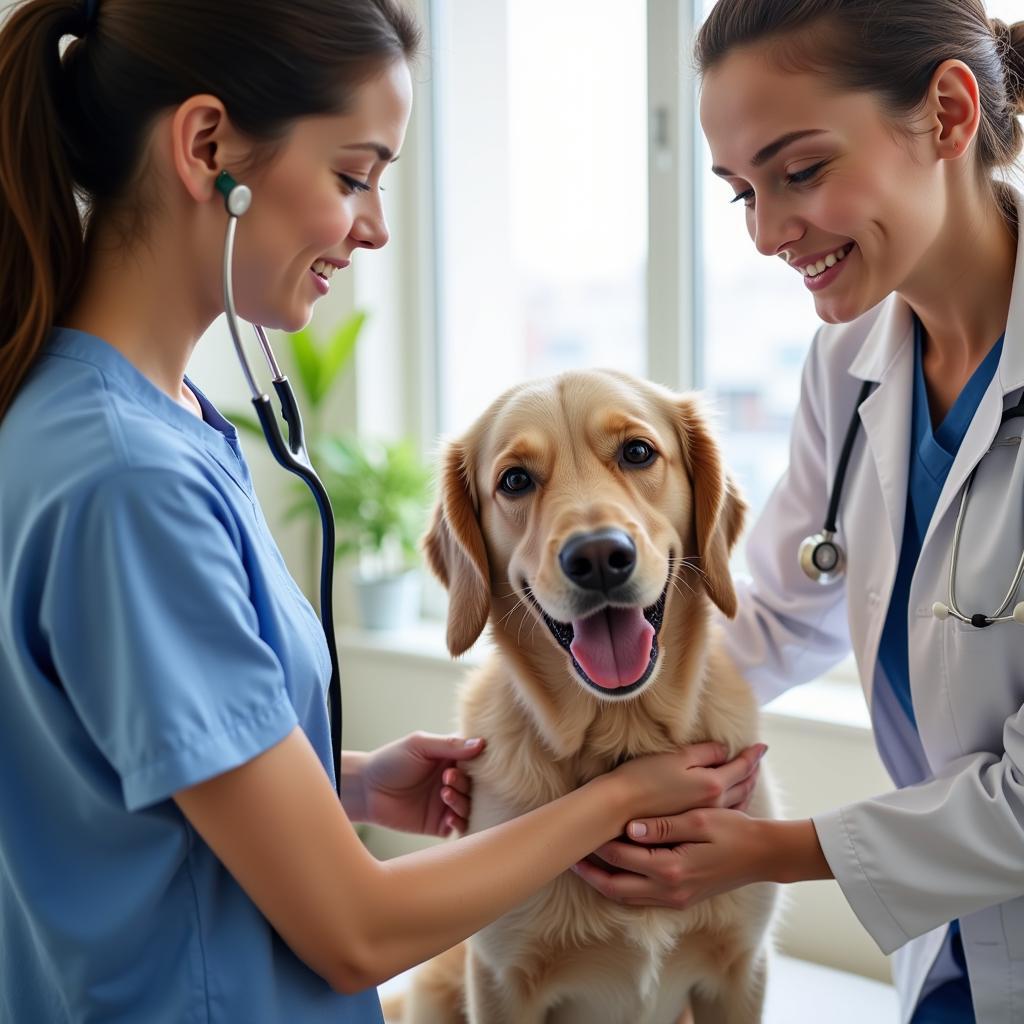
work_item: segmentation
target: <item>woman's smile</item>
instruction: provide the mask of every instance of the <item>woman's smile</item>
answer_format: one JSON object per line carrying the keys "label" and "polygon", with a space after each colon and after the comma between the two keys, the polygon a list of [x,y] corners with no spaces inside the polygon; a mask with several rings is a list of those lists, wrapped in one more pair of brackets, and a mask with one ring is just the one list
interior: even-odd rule
{"label": "woman's smile", "polygon": [[817,255],[788,261],[801,275],[807,288],[813,292],[824,290],[836,281],[846,267],[847,259],[855,252],[856,244],[851,242],[834,249],[823,255]]}

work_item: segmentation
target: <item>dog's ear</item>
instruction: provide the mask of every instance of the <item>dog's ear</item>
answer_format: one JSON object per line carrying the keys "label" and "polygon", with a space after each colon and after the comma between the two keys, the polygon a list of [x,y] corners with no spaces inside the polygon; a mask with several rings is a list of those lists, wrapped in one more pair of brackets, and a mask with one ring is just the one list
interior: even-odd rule
{"label": "dog's ear", "polygon": [[719,448],[708,427],[707,417],[695,396],[684,396],[677,405],[677,426],[686,466],[689,471],[693,495],[694,530],[697,542],[701,580],[712,601],[730,618],[736,615],[737,601],[729,564],[729,556],[743,529],[747,506],[731,476],[725,471]]}
{"label": "dog's ear", "polygon": [[467,651],[478,638],[486,625],[490,609],[490,575],[488,559],[472,489],[472,470],[466,446],[458,441],[448,445],[443,456],[439,495],[430,527],[422,543],[429,566],[449,591],[447,642],[450,653],[456,657]]}

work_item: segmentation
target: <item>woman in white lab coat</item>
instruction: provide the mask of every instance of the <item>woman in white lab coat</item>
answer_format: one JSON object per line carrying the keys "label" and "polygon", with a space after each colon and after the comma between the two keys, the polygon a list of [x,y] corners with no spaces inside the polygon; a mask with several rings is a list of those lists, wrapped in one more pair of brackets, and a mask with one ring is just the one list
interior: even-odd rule
{"label": "woman in white lab coat", "polygon": [[[648,839],[680,845],[660,852],[611,843],[600,856],[632,873],[610,875],[584,863],[579,872],[604,893],[623,902],[689,903],[751,881],[835,878],[864,926],[893,961],[905,1021],[1017,1024],[1024,1020],[1024,628],[1012,619],[1024,591],[1017,576],[1024,549],[1024,414],[1002,418],[1024,396],[1024,197],[999,180],[1024,147],[1024,26],[990,22],[980,0],[719,0],[699,36],[696,53],[703,77],[701,117],[718,174],[732,187],[759,252],[786,260],[804,279],[823,322],[806,363],[788,470],[748,539],[749,582],[727,634],[731,652],[763,699],[822,674],[853,648],[871,711],[876,741],[896,790],[802,822],[758,822],[737,811],[700,811],[645,823]],[[834,530],[846,556],[846,573],[809,579],[798,556],[805,537],[822,532],[846,436],[854,437]],[[958,519],[961,523],[953,587],[950,578]]]}

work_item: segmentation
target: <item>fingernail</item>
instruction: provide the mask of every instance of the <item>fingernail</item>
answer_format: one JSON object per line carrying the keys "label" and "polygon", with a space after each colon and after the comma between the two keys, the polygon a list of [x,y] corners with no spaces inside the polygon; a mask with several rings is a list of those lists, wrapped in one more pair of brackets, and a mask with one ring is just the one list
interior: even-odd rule
{"label": "fingernail", "polygon": [[629,825],[629,834],[634,838],[642,838],[646,836],[648,831],[648,828],[646,824],[641,822],[636,822]]}
{"label": "fingernail", "polygon": [[757,755],[757,760],[760,761],[765,755],[769,749],[767,745],[762,744],[759,752]]}
{"label": "fingernail", "polygon": [[465,740],[465,746],[470,747],[478,744],[482,741],[479,737]]}

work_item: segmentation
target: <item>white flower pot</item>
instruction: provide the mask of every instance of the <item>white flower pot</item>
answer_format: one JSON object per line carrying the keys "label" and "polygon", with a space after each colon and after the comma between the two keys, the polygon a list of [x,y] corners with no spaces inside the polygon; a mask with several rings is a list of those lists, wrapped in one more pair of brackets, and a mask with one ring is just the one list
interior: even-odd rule
{"label": "white flower pot", "polygon": [[362,628],[373,630],[391,630],[409,627],[418,621],[420,612],[420,573],[414,569],[398,574],[369,577],[355,575],[354,580]]}

